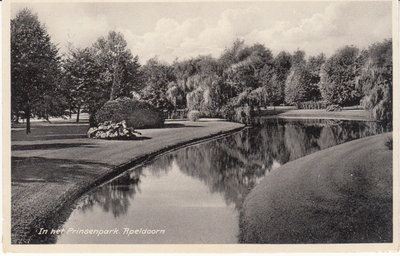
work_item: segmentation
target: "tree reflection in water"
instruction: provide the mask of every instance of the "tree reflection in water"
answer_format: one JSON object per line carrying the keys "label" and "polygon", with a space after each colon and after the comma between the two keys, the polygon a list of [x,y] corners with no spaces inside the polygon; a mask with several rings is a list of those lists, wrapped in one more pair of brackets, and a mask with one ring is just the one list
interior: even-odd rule
{"label": "tree reflection in water", "polygon": [[[117,218],[122,215],[126,214],[130,205],[130,199],[133,199],[135,194],[140,191],[140,179],[143,175],[143,167],[139,167],[128,170],[121,175],[109,182],[97,188],[81,199],[77,208],[82,211],[85,212],[91,209],[96,205],[101,207],[106,212],[112,212],[114,218]],[[171,155],[165,155],[151,164],[150,173],[156,176],[160,175],[162,172],[167,173],[171,165],[173,159]]]}
{"label": "tree reflection in water", "polygon": [[[178,166],[181,172],[202,181],[214,193],[222,193],[227,204],[234,204],[235,208],[239,210],[245,197],[254,186],[269,172],[275,167],[317,151],[355,139],[388,131],[392,128],[373,122],[339,121],[325,120],[267,120],[259,119],[256,126],[227,137],[178,150],[160,157],[146,166],[146,170],[153,176],[158,176],[169,173],[174,162]],[[143,174],[144,166],[128,171],[117,178],[93,191],[84,198],[79,207],[85,211],[97,205],[107,212],[111,211],[115,219],[127,213],[130,204],[136,193],[140,191],[140,181]]]}

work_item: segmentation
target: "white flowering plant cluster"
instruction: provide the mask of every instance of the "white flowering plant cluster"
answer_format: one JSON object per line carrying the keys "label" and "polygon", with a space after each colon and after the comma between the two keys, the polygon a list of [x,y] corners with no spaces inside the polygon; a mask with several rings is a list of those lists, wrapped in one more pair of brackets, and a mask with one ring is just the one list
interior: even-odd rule
{"label": "white flowering plant cluster", "polygon": [[106,121],[102,123],[101,123],[96,127],[92,127],[88,130],[87,135],[89,138],[106,139],[124,139],[126,140],[131,139],[135,139],[137,134],[141,135],[141,133],[137,131],[135,131],[133,127],[128,127],[125,120],[122,121],[117,123],[115,123],[111,121]]}

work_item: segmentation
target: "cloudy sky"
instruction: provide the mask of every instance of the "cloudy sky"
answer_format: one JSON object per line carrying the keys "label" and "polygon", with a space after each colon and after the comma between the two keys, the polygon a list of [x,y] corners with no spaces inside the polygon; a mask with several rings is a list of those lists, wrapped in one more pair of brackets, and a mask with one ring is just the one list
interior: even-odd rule
{"label": "cloudy sky", "polygon": [[275,54],[282,50],[293,51],[297,49],[305,50],[308,56],[323,52],[329,56],[339,47],[350,44],[363,48],[372,43],[391,37],[392,29],[391,2],[328,2],[218,2],[142,3],[42,3],[31,4],[15,3],[12,6],[12,18],[22,8],[27,7],[37,13],[41,22],[45,23],[53,42],[58,44],[61,52],[65,51],[69,41],[76,47],[90,46],[99,36],[104,36],[112,29],[123,33],[133,54],[138,55],[142,64],[154,56],[171,63],[176,57],[183,59],[202,54],[211,54],[216,58],[237,38],[244,39],[247,44],[258,42],[271,49]]}

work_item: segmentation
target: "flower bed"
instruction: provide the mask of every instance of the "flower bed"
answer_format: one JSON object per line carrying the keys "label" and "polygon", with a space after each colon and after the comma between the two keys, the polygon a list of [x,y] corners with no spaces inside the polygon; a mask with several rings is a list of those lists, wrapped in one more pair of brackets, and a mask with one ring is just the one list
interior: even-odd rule
{"label": "flower bed", "polygon": [[108,121],[101,123],[96,127],[92,127],[88,130],[87,135],[89,138],[104,139],[123,139],[127,140],[130,139],[134,139],[138,136],[134,135],[137,134],[141,135],[142,134],[136,131],[135,131],[133,127],[128,127],[125,120],[122,121],[117,123],[111,122],[113,121]]}

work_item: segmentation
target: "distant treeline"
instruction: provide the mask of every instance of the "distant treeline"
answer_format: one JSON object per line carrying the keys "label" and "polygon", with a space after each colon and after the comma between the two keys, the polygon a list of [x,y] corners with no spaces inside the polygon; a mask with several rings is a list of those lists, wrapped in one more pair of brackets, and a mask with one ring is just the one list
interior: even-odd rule
{"label": "distant treeline", "polygon": [[208,56],[200,56],[184,60],[175,60],[171,65],[152,57],[145,65],[140,65],[138,56],[134,56],[128,48],[123,34],[113,31],[100,38],[87,48],[75,48],[71,46],[68,52],[61,56],[57,48],[51,41],[45,27],[29,9],[22,9],[11,22],[11,65],[12,119],[17,122],[19,118],[27,119],[28,127],[30,117],[35,117],[47,119],[52,116],[60,116],[74,112],[87,111],[92,117],[106,101],[124,96],[143,100],[164,111],[172,111],[177,109],[198,110],[202,116],[213,117],[222,117],[246,123],[256,108],[282,104],[297,105],[302,103],[311,102],[308,106],[325,106],[334,104],[340,106],[359,105],[371,111],[371,115],[377,120],[387,121],[392,119],[392,40],[388,39],[361,50],[354,46],[344,46],[328,58],[323,53],[306,58],[305,52],[300,50],[291,53],[283,51],[274,56],[269,48],[261,44],[247,45],[242,40],[237,40],[230,46],[226,48],[219,58]]}

